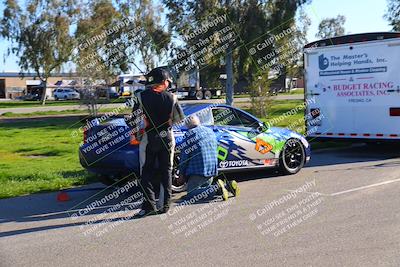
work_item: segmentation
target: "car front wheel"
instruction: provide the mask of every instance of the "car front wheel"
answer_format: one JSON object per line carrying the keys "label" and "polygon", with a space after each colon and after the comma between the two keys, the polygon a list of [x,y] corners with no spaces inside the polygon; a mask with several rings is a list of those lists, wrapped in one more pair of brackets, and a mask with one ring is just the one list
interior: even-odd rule
{"label": "car front wheel", "polygon": [[289,139],[285,144],[280,156],[279,163],[279,168],[281,173],[287,175],[291,174],[295,174],[299,172],[304,165],[305,161],[305,151],[303,146],[300,140],[296,139]]}

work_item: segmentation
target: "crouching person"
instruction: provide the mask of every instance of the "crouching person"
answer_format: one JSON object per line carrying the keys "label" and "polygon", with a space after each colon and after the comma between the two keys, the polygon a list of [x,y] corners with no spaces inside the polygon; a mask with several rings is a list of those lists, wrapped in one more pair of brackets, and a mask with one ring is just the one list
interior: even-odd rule
{"label": "crouching person", "polygon": [[188,130],[185,134],[182,141],[183,147],[180,154],[180,162],[179,166],[180,174],[180,180],[187,180],[187,195],[185,196],[185,200],[193,198],[197,201],[202,200],[210,200],[216,195],[221,195],[223,200],[227,200],[230,192],[236,197],[239,193],[239,188],[237,182],[233,180],[229,182],[217,179],[216,184],[213,184],[214,177],[218,174],[217,165],[218,167],[217,150],[218,143],[214,132],[210,129],[200,125],[200,121],[198,117],[193,115],[186,119],[186,122]]}

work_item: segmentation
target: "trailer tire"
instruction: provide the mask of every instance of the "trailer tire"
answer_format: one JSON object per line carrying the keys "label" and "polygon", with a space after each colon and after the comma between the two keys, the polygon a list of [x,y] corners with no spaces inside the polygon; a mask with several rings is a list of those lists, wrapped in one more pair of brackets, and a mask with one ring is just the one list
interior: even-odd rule
{"label": "trailer tire", "polygon": [[212,98],[212,94],[210,90],[206,90],[208,91],[205,91],[204,95],[204,99],[208,100]]}
{"label": "trailer tire", "polygon": [[198,100],[202,100],[203,98],[203,92],[199,90],[200,91],[196,91],[195,96],[196,99]]}

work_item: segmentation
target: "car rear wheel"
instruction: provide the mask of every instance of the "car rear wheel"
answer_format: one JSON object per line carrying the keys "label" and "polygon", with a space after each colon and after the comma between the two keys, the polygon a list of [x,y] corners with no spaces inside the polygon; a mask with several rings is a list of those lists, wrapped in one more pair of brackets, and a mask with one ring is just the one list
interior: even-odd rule
{"label": "car rear wheel", "polygon": [[289,139],[285,144],[280,156],[279,163],[279,168],[281,173],[289,175],[290,174],[295,174],[301,170],[304,165],[305,161],[305,151],[303,146],[300,140],[296,139]]}

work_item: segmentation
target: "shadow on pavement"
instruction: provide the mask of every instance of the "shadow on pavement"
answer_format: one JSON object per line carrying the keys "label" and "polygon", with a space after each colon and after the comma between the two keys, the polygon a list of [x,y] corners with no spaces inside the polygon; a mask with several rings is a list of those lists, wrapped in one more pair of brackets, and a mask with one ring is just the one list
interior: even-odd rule
{"label": "shadow on pavement", "polygon": [[400,158],[400,146],[393,143],[394,144],[381,144],[379,145],[356,144],[352,146],[338,149],[329,149],[317,151],[312,151],[311,156],[311,161],[305,167],[311,167],[324,166],[344,164],[354,163],[371,162],[384,160],[391,159]]}
{"label": "shadow on pavement", "polygon": [[[106,188],[102,185],[97,183],[75,188],[65,191],[71,199],[62,203],[56,199],[59,192],[55,192],[42,194],[36,194],[0,200],[0,229],[1,227],[0,237],[10,236],[20,234],[79,225],[86,224],[90,215],[111,215],[104,218],[111,217],[119,211],[123,211],[128,207],[132,210],[139,208],[141,203],[141,197],[139,197],[139,186],[132,187],[126,192],[116,194],[118,188]],[[38,222],[66,218],[71,219],[70,223],[54,225],[48,224],[44,226],[28,228],[17,230],[5,231],[7,223],[12,223],[14,228],[22,228],[26,226],[24,223],[33,223],[34,226]],[[93,216],[100,217],[102,219],[90,221],[94,224],[105,221],[101,216]],[[109,220],[110,222],[124,218],[113,218]],[[120,203],[126,201],[126,204]]]}

